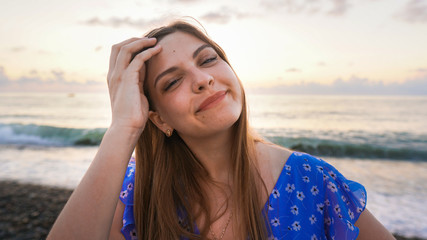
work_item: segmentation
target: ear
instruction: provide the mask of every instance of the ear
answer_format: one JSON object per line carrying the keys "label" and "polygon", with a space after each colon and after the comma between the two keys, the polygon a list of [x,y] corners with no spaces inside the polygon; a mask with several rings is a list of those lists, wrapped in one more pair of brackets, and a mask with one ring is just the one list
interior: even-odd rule
{"label": "ear", "polygon": [[167,132],[167,130],[169,130],[173,131],[173,128],[165,122],[163,120],[159,114],[157,112],[153,111],[149,111],[149,115],[148,116],[152,123],[154,123],[160,130],[166,134]]}

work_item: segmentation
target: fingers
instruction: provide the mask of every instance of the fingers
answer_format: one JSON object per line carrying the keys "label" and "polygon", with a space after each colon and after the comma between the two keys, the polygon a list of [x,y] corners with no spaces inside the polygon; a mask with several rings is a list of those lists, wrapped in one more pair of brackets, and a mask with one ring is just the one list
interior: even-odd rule
{"label": "fingers", "polygon": [[139,40],[141,38],[132,38],[127,40],[126,40],[120,43],[113,45],[111,51],[109,63],[109,70],[110,72],[113,71],[114,68],[116,63],[117,57],[120,51],[121,47],[135,41]]}
{"label": "fingers", "polygon": [[143,67],[144,63],[152,57],[160,52],[162,48],[161,45],[156,45],[155,47],[151,48],[148,49],[136,55],[130,64],[129,63],[128,70],[132,72],[134,71],[137,72]]}
{"label": "fingers", "polygon": [[154,46],[156,42],[156,38],[141,38],[143,39],[136,40],[122,46],[121,47],[119,52],[117,56],[117,59],[115,64],[114,71],[121,72],[128,67],[129,64],[134,53],[135,53],[142,50],[142,49],[147,47]]}

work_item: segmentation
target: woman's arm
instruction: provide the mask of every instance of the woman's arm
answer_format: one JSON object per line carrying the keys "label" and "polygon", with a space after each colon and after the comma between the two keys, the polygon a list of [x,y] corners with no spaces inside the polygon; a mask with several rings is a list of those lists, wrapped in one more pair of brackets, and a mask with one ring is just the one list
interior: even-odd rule
{"label": "woman's arm", "polygon": [[359,235],[357,239],[360,240],[395,240],[395,239],[392,235],[367,209],[365,209],[361,214],[355,225],[355,226],[359,228]]}
{"label": "woman's arm", "polygon": [[122,129],[118,129],[111,127],[107,131],[102,141],[97,154],[82,180],[71,196],[52,228],[52,229],[47,239],[108,239],[114,213],[118,202],[118,198],[128,162],[131,156],[137,138],[136,134],[125,134]]}
{"label": "woman's arm", "polygon": [[[106,132],[99,147],[98,151],[92,163],[55,222],[47,239],[108,239],[112,223],[127,165],[138,139],[143,130],[148,119],[148,99],[144,96],[142,88],[145,74],[145,61],[161,51],[160,45],[153,47],[157,39],[141,38],[133,38],[113,46],[111,53],[109,71],[107,76],[112,112],[112,122],[110,127]],[[151,47],[138,54],[132,59],[133,55],[146,47]]]}

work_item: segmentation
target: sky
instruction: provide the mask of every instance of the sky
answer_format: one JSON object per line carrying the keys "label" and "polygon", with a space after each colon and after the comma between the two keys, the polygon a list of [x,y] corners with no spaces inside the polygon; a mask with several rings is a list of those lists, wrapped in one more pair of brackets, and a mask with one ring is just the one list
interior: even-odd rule
{"label": "sky", "polygon": [[186,19],[195,23],[189,16],[198,20],[210,35],[226,52],[234,69],[248,91],[267,93],[303,93],[336,94],[343,93],[366,94],[406,94],[427,95],[427,1],[417,0],[240,0],[233,1],[223,0],[212,1],[198,0],[84,0],[62,1],[40,0],[36,1],[20,0],[8,1],[0,0],[0,92],[33,91],[63,91],[68,92],[91,91],[106,91],[106,77],[111,46],[128,38],[141,36],[152,28],[162,26],[175,19]]}

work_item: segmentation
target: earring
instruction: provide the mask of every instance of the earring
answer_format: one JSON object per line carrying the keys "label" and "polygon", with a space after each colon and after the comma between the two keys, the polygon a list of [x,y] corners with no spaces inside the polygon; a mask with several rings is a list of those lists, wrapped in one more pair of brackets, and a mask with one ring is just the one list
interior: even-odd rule
{"label": "earring", "polygon": [[166,135],[167,137],[171,137],[172,133],[173,132],[169,129],[166,130]]}

